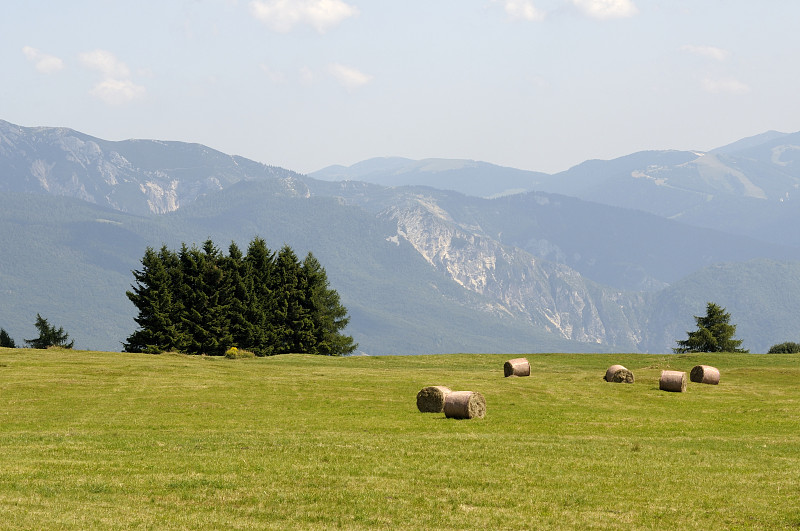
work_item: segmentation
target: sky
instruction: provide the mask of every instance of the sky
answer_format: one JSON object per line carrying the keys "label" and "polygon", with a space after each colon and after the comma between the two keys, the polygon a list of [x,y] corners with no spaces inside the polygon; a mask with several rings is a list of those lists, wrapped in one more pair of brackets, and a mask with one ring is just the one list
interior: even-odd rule
{"label": "sky", "polygon": [[197,142],[227,153],[305,173],[335,164],[349,165],[373,157],[462,158],[552,174],[589,159],[609,159],[648,149],[707,150],[769,130],[800,131],[800,31],[800,2],[793,0],[75,0],[68,1],[12,0],[4,2],[0,25],[0,119],[24,126],[64,126],[106,140],[137,138]]}

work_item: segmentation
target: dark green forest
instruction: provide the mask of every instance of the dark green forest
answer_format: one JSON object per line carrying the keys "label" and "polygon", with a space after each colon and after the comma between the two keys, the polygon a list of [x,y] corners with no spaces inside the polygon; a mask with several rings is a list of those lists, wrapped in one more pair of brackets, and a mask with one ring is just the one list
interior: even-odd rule
{"label": "dark green forest", "polygon": [[285,245],[277,252],[270,250],[262,238],[255,237],[244,254],[234,242],[230,244],[226,255],[209,239],[199,248],[183,244],[177,253],[163,246],[158,251],[147,246],[140,269],[133,272],[135,283],[126,295],[139,311],[134,319],[140,328],[129,336],[123,346],[125,351],[154,353],[173,351],[195,354],[222,355],[230,346],[250,351],[259,356],[289,353],[301,353],[339,356],[352,353],[357,347],[352,338],[341,333],[349,321],[346,308],[341,304],[338,293],[331,288],[324,268],[310,251],[301,262],[291,247]]}

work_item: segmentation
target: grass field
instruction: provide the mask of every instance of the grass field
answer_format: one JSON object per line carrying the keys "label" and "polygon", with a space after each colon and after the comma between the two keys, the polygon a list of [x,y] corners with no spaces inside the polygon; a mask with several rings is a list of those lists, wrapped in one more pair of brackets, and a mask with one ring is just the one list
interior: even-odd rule
{"label": "grass field", "polygon": [[[237,529],[779,529],[800,527],[800,355],[529,355],[533,374],[526,378],[502,378],[505,355],[461,355],[334,358],[292,355],[246,360],[186,356],[0,349],[0,529],[161,529],[194,528]],[[455,420],[416,411],[415,394],[426,385],[445,385],[454,390],[479,390],[487,400],[487,417],[481,420]],[[663,368],[688,371],[699,362],[719,367],[723,378],[717,387],[690,383],[686,393],[659,392],[658,377]],[[604,383],[602,376],[612,363],[624,364],[637,376],[634,385]]]}

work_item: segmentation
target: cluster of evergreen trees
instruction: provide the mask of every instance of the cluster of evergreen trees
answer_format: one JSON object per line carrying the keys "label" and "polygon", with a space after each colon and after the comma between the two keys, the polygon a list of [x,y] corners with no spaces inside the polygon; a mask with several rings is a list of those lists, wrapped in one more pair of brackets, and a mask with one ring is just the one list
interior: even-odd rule
{"label": "cluster of evergreen trees", "polygon": [[142,270],[134,271],[135,283],[126,294],[140,312],[135,320],[140,327],[122,344],[126,352],[149,352],[176,351],[195,354],[221,355],[232,346],[251,351],[260,356],[288,353],[305,353],[337,356],[352,353],[357,347],[352,338],[341,333],[350,320],[337,292],[330,288],[325,270],[310,252],[302,262],[288,245],[276,252],[269,250],[264,240],[256,236],[244,255],[234,242],[225,256],[209,239],[200,249],[183,244],[177,253],[164,247],[157,251],[148,247],[142,260]]}
{"label": "cluster of evergreen trees", "polygon": [[[39,337],[32,339],[24,339],[25,343],[31,348],[38,349],[45,349],[51,347],[58,347],[66,349],[73,349],[74,341],[69,341],[69,336],[62,327],[57,328],[51,324],[37,312],[35,326],[39,332]],[[11,348],[17,348],[16,343],[3,328],[0,328],[0,347]]]}

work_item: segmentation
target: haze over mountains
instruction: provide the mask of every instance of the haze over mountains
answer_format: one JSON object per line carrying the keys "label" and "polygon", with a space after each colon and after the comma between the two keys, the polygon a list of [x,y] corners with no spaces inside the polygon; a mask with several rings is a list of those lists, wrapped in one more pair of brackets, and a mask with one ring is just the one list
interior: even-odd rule
{"label": "haze over mountains", "polygon": [[373,159],[348,167],[329,167],[306,176],[193,144],[144,140],[109,142],[63,128],[28,128],[0,121],[0,322],[18,342],[32,335],[36,312],[65,327],[80,348],[119,350],[121,341],[135,328],[134,309],[124,296],[146,247],[213,240],[224,248],[231,240],[243,244],[260,234],[274,250],[287,243],[300,252],[314,251],[353,317],[348,329],[366,354],[410,354],[444,352],[638,351],[668,353],[711,299],[728,309],[746,348],[763,353],[771,344],[800,338],[800,237],[797,233],[800,135],[770,132],[707,152],[648,151],[609,161],[589,161],[555,175],[500,167],[480,161]]}
{"label": "haze over mountains", "polygon": [[611,160],[591,160],[554,175],[497,166],[477,161],[431,159],[419,161],[396,158],[371,159],[349,167],[333,166],[311,173],[311,177],[328,180],[357,180],[390,186],[425,185],[482,197],[495,197],[519,192],[536,191],[567,195],[612,206],[641,210],[696,226],[718,229],[783,244],[800,245],[800,235],[791,224],[800,220],[800,209],[792,206],[800,197],[800,132],[791,134],[770,131],[707,152],[681,151],[645,151]]}

